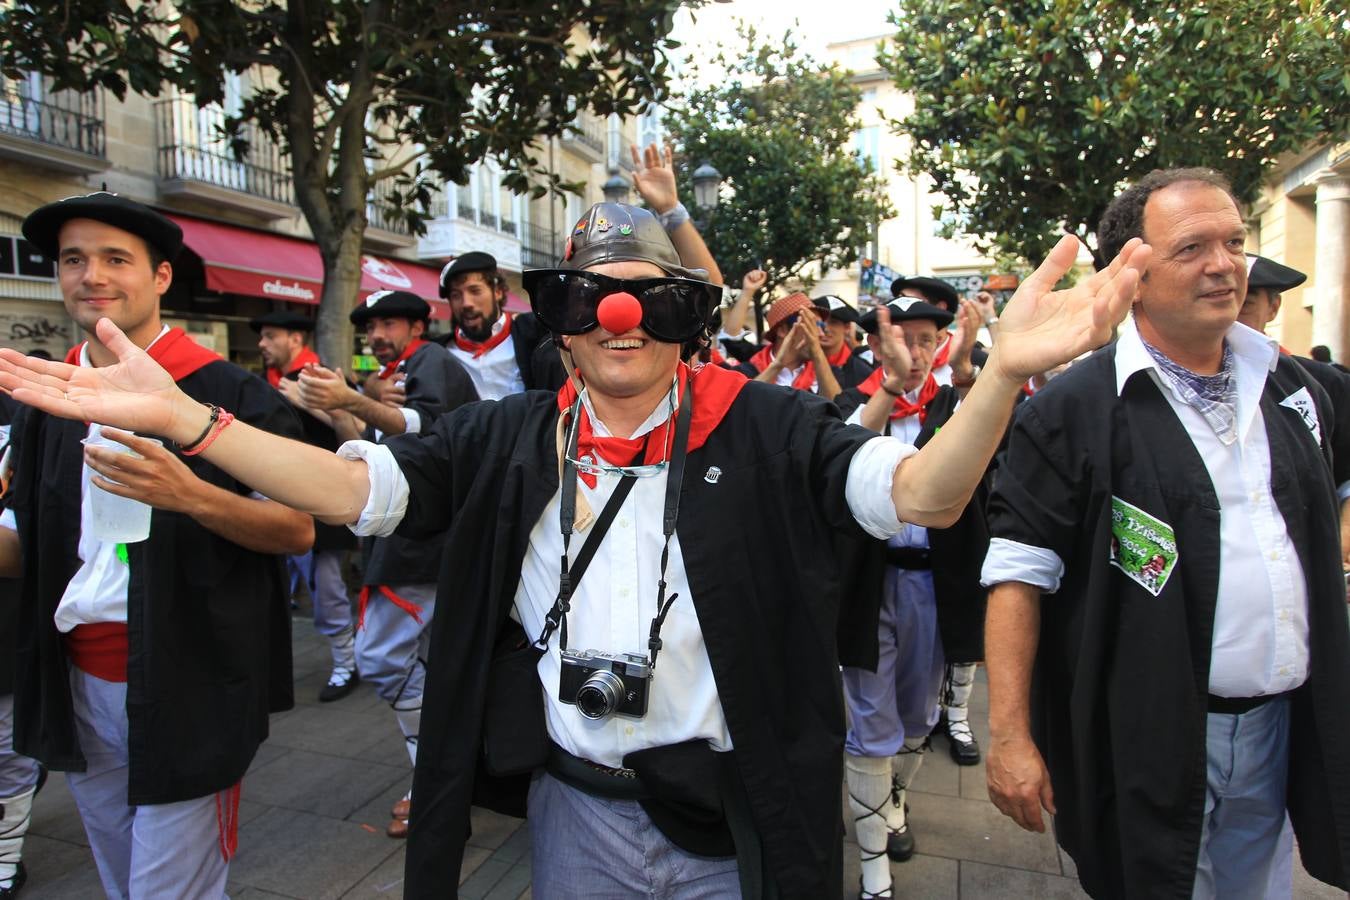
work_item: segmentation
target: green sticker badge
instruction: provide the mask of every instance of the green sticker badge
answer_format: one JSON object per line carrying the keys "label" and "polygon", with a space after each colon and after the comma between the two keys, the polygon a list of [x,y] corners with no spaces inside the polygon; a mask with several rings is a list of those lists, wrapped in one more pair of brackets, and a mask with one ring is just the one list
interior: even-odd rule
{"label": "green sticker badge", "polygon": [[1154,596],[1160,594],[1173,571],[1178,557],[1175,535],[1171,526],[1126,501],[1113,496],[1111,505],[1112,531],[1110,562]]}

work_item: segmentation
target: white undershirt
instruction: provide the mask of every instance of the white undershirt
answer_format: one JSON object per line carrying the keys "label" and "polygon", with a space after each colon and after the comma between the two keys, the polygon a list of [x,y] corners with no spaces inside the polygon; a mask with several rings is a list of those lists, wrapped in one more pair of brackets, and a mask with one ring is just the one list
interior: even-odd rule
{"label": "white undershirt", "polygon": [[[481,399],[497,400],[509,395],[523,392],[525,387],[514,350],[514,335],[511,335],[480,357],[475,357],[472,352],[461,349],[453,339],[447,344],[447,349],[467,370]],[[491,335],[497,335],[505,325],[505,313],[492,326]]]}
{"label": "white undershirt", "polygon": [[[538,668],[546,699],[546,718],[551,738],[571,754],[617,768],[627,752],[702,738],[720,751],[732,747],[683,562],[678,536],[672,538],[667,575],[668,593],[679,593],[660,633],[663,646],[649,691],[649,711],[642,720],[614,716],[596,723],[557,698],[560,664],[559,638],[552,638]],[[568,621],[570,649],[647,654],[647,634],[656,609],[666,472],[639,479],[625,500],[575,594]],[[878,437],[861,446],[850,463],[845,498],[858,523],[875,537],[888,537],[900,529],[890,494],[895,468],[915,450],[897,439]],[[557,594],[562,540],[559,528],[560,491],[555,493],[531,531],[513,609],[529,635],[537,636]],[[353,530],[360,535],[389,535],[406,512],[409,487],[388,447],[352,441],[338,451],[343,456],[367,461],[371,484],[369,500]],[[579,490],[598,516],[620,476],[600,474],[594,490],[579,479]],[[669,394],[630,438],[639,436],[665,423],[671,405]],[[570,544],[575,557],[586,537],[578,531]],[[602,422],[592,416],[597,436],[609,435]],[[691,470],[686,478],[700,477]]]}
{"label": "white undershirt", "polygon": [[[1236,323],[1225,338],[1234,355],[1234,373],[1237,383],[1237,441],[1225,447],[1205,419],[1179,397],[1144,346],[1131,319],[1121,329],[1115,360],[1117,394],[1131,375],[1143,369],[1156,381],[1204,461],[1221,508],[1219,576],[1212,645],[1209,691],[1223,697],[1247,697],[1286,692],[1304,683],[1308,672],[1307,589],[1303,570],[1270,488],[1270,447],[1259,405],[1268,372],[1274,369],[1279,350],[1274,340]],[[1029,583],[1047,592],[1057,591],[1064,564],[1053,551],[994,537],[981,574],[986,587],[1006,580]],[[1178,565],[1185,565],[1186,546],[1178,544]]]}

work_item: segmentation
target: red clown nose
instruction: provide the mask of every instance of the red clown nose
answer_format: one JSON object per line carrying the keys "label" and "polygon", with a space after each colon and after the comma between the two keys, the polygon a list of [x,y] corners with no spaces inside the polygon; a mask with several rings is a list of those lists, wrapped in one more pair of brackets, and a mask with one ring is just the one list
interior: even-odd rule
{"label": "red clown nose", "polygon": [[629,292],[616,292],[604,297],[597,308],[597,318],[600,325],[612,334],[623,334],[637,327],[642,320],[642,308],[637,298]]}

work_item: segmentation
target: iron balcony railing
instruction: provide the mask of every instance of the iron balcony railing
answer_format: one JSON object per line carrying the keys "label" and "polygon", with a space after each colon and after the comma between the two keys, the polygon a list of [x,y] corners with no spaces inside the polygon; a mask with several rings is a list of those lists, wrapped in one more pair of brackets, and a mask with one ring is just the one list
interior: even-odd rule
{"label": "iron balcony railing", "polygon": [[223,110],[215,106],[200,108],[190,98],[170,98],[155,103],[159,153],[159,174],[161,178],[191,180],[227,188],[275,202],[294,205],[294,188],[285,154],[270,138],[255,127],[245,124],[240,136],[248,143],[242,158],[236,156],[223,132],[225,117]]}
{"label": "iron balcony railing", "polygon": [[584,111],[577,113],[571,127],[563,133],[563,139],[581,145],[590,149],[599,156],[603,156],[606,151],[606,128],[604,122],[592,114]]}
{"label": "iron balcony railing", "polygon": [[16,136],[75,151],[100,159],[106,156],[106,142],[101,91],[97,90],[87,93],[49,92],[46,80],[33,76],[16,80],[0,76],[0,133]]}
{"label": "iron balcony railing", "polygon": [[367,222],[370,227],[401,235],[410,235],[411,231],[406,219],[399,217],[391,207],[395,187],[391,179],[383,179],[372,185],[366,208]]}
{"label": "iron balcony railing", "polygon": [[556,265],[561,255],[561,247],[555,235],[546,228],[533,224],[525,226],[522,244],[522,262],[525,268],[547,268]]}

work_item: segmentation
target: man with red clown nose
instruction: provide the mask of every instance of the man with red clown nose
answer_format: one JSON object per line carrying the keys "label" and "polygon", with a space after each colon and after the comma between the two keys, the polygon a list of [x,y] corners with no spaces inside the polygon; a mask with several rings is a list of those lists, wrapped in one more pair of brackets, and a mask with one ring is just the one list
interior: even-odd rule
{"label": "man with red clown nose", "polygon": [[[1063,293],[1048,290],[1073,261],[1077,245],[1067,239],[1009,305],[992,359],[952,419],[924,450],[842,423],[833,404],[813,395],[755,382],[713,365],[690,370],[680,359],[685,344],[705,334],[721,291],[684,267],[656,217],[644,210],[605,202],[578,220],[559,268],[525,273],[534,312],[561,342],[574,377],[560,393],[529,392],[462,408],[436,421],[429,433],[347,445],[336,456],[234,424],[216,434],[207,457],[266,495],[366,534],[428,535],[449,527],[439,587],[448,598],[434,621],[406,866],[406,897],[443,897],[456,891],[472,803],[529,814],[535,894],[555,898],[684,893],[789,898],[841,897],[842,861],[839,796],[844,727],[835,626],[845,599],[831,565],[793,567],[783,560],[811,560],[836,531],[861,540],[897,533],[904,522],[941,527],[953,521],[982,475],[1025,379],[1106,340],[1127,306],[1149,251],[1132,242],[1109,269]],[[190,439],[207,424],[208,411],[174,392],[171,380],[104,322],[105,338],[123,354],[121,365],[89,373],[0,351],[0,387],[49,411]],[[794,522],[767,543],[763,522]]]}

